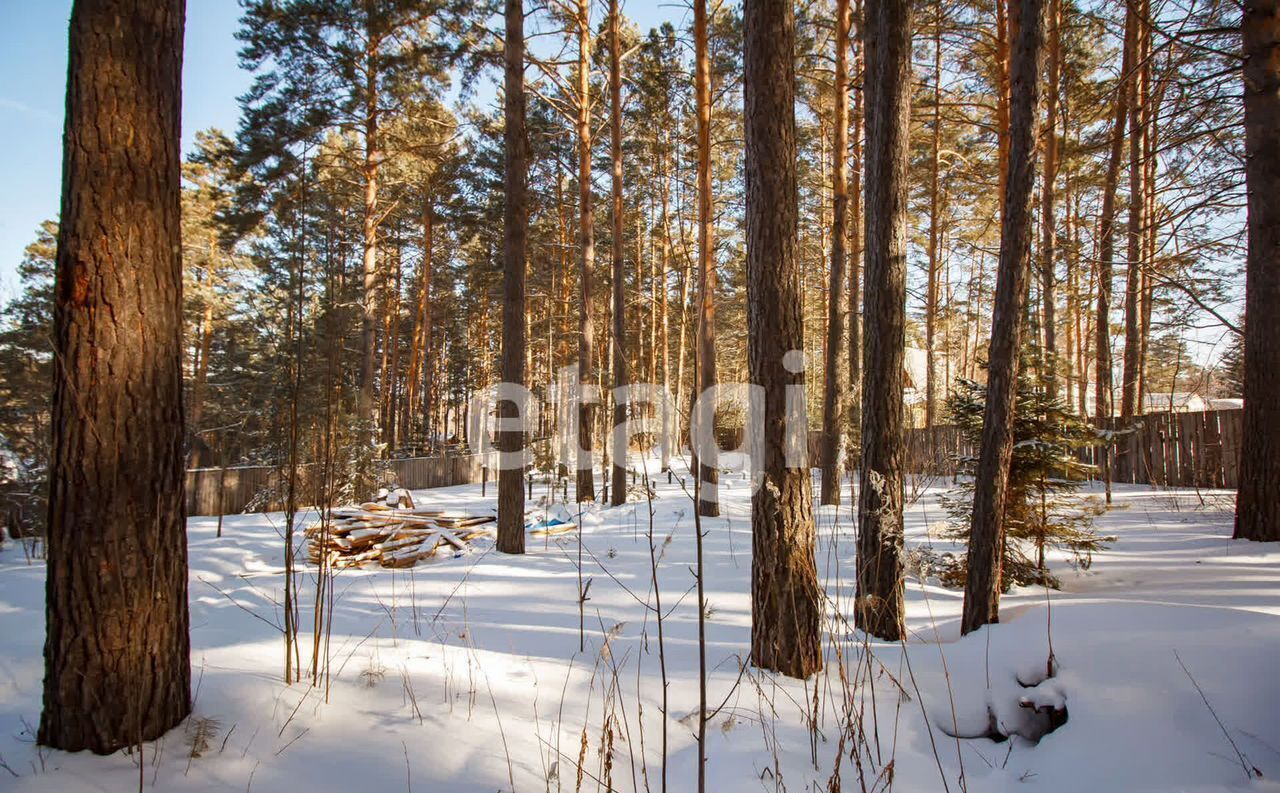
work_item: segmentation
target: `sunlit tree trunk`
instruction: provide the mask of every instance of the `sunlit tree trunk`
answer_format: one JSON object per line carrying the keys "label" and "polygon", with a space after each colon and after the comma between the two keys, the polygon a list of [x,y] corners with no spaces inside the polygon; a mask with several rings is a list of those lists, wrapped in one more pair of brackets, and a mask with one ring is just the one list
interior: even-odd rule
{"label": "sunlit tree trunk", "polygon": [[[854,97],[850,131],[852,162],[849,191],[850,203],[849,241],[848,336],[848,430],[850,434],[850,465],[855,467],[859,454],[862,407],[861,400],[862,366],[862,319],[863,203],[863,90],[857,90]],[[852,74],[856,80],[861,80],[864,74],[863,61],[864,50],[860,34],[851,37],[855,50]],[[863,8],[861,0],[855,1],[854,16],[859,26],[863,24]]]}
{"label": "sunlit tree trunk", "polygon": [[[502,382],[525,387],[526,351],[526,248],[528,219],[526,130],[525,126],[523,0],[505,0],[504,75],[504,204]],[[524,467],[511,465],[508,460],[499,470],[497,549],[505,553],[522,554],[525,546],[524,508],[525,504]],[[498,436],[500,451],[510,454],[521,451],[525,445],[525,433],[503,429]],[[517,418],[523,406],[504,399],[498,406],[499,417],[509,419]]]}
{"label": "sunlit tree trunk", "polygon": [[907,184],[911,82],[911,43],[912,3],[908,0],[885,0],[868,4],[862,38],[865,55],[866,128],[864,309],[866,334],[863,348],[860,482],[858,504],[858,532],[856,626],[877,637],[896,641],[904,636],[903,569],[903,370],[905,343]]}
{"label": "sunlit tree trunk", "polygon": [[[717,278],[714,251],[714,227],[711,169],[711,79],[708,28],[707,0],[694,0],[695,62],[695,98],[697,121],[697,142],[698,286],[697,362],[700,420],[710,432],[717,409],[716,401],[708,398],[706,392],[717,384],[716,356],[715,297]],[[698,508],[702,516],[719,516],[718,475],[718,451],[713,447],[699,450],[698,467],[701,480]]]}
{"label": "sunlit tree trunk", "polygon": [[1147,2],[1138,0],[1135,34],[1137,55],[1133,63],[1135,71],[1127,85],[1129,112],[1129,192],[1125,305],[1125,345],[1123,359],[1120,416],[1130,418],[1140,411],[1138,400],[1141,359],[1141,295],[1146,264],[1144,255],[1147,223],[1146,170],[1143,150],[1147,118],[1143,77],[1147,72],[1144,56],[1144,42],[1149,36],[1146,20]]}
{"label": "sunlit tree trunk", "polygon": [[375,398],[375,381],[377,346],[376,320],[379,278],[378,264],[379,182],[382,153],[380,146],[379,79],[378,37],[375,15],[369,14],[365,58],[364,158],[363,162],[364,196],[362,223],[362,244],[363,290],[361,328],[360,413],[376,428],[379,416],[378,404]]}
{"label": "sunlit tree trunk", "polygon": [[77,0],[71,12],[61,211],[54,310],[54,376],[47,546],[44,706],[37,738],[42,745],[70,751],[90,750],[104,754],[155,739],[180,723],[191,711],[186,537],[183,493],[182,278],[180,227],[180,121],[184,10],[182,0],[155,0],[144,5],[120,0]]}
{"label": "sunlit tree trunk", "polygon": [[[1121,73],[1122,84],[1116,92],[1109,158],[1104,182],[1099,233],[1098,258],[1097,310],[1094,321],[1095,343],[1095,375],[1096,379],[1095,414],[1099,419],[1109,418],[1113,415],[1112,394],[1113,385],[1110,340],[1110,315],[1112,291],[1117,186],[1123,151],[1129,92],[1125,84],[1131,79],[1135,38],[1135,0],[1129,0],[1127,5]],[[1105,474],[1109,479],[1109,464],[1104,463]]]}
{"label": "sunlit tree trunk", "polygon": [[804,348],[800,268],[796,257],[798,208],[794,99],[795,83],[795,23],[791,0],[752,0],[744,8],[744,114],[746,143],[748,340],[751,383],[763,389],[763,433],[753,451],[762,480],[752,497],[752,663],[800,679],[819,671],[822,664],[820,633],[821,604],[815,564],[815,535],[807,464],[792,457],[806,436],[803,360],[790,360]]}
{"label": "sunlit tree trunk", "polygon": [[1004,508],[1013,444],[1015,409],[1031,243],[1031,204],[1035,177],[1036,117],[1044,34],[1044,0],[1013,0],[1010,6],[1011,28],[1017,31],[1011,63],[1011,92],[1009,172],[1003,204],[1000,252],[990,346],[982,439],[974,482],[973,510],[968,550],[964,608],[961,629],[965,634],[998,619],[1002,553],[1004,542]]}
{"label": "sunlit tree trunk", "polygon": [[[577,16],[578,48],[577,73],[577,144],[578,152],[580,265],[579,282],[579,346],[578,379],[580,390],[594,384],[594,332],[591,311],[591,283],[595,254],[593,203],[591,176],[592,138],[590,84],[591,31],[590,26],[590,0],[579,0]],[[595,501],[594,474],[592,465],[595,405],[582,398],[578,408],[578,437],[576,499],[580,501]]]}
{"label": "sunlit tree trunk", "polygon": [[937,368],[937,330],[939,306],[940,226],[941,85],[942,73],[942,43],[943,5],[938,3],[934,35],[933,102],[930,160],[929,227],[925,300],[925,338],[926,374],[925,427],[933,427],[937,420],[938,408]]}
{"label": "sunlit tree trunk", "polygon": [[821,452],[821,504],[840,504],[841,476],[847,430],[845,416],[848,393],[847,357],[843,355],[847,338],[848,306],[845,295],[847,255],[849,193],[846,157],[849,132],[849,92],[848,59],[851,12],[849,0],[837,0],[836,8],[834,124],[834,137],[832,163],[833,207],[831,257],[829,271],[827,331],[824,371],[823,429]]}
{"label": "sunlit tree trunk", "polygon": [[1049,399],[1056,399],[1059,389],[1056,296],[1056,182],[1058,170],[1058,148],[1057,122],[1061,67],[1061,0],[1048,0],[1047,21],[1048,79],[1046,87],[1044,143],[1044,159],[1041,194],[1041,244],[1039,268],[1043,321],[1043,343],[1041,377]]}
{"label": "sunlit tree trunk", "polygon": [[[625,284],[623,218],[622,97],[621,90],[620,14],[617,0],[609,0],[609,75],[611,139],[610,152],[612,171],[611,191],[612,251],[612,304],[613,383],[615,387],[625,387],[628,383],[628,370],[625,314]],[[627,487],[627,461],[628,449],[625,430],[617,430],[614,436],[613,460],[610,502],[614,506],[626,503]],[[624,429],[628,410],[626,402],[615,398],[613,404],[613,427]]]}
{"label": "sunlit tree trunk", "polygon": [[1280,3],[1275,0],[1244,0],[1243,23],[1246,180],[1248,191],[1248,242],[1245,309],[1243,442],[1234,537],[1260,541],[1280,541],[1280,388],[1280,343],[1273,322],[1280,313],[1280,146],[1275,135],[1280,128]]}

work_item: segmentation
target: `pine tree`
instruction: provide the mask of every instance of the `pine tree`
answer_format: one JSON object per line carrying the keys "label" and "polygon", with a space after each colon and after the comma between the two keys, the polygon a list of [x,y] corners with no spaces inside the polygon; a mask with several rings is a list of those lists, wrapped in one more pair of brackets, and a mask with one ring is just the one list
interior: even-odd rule
{"label": "pine tree", "polygon": [[53,377],[53,360],[51,342],[53,319],[53,288],[58,224],[47,220],[41,226],[34,241],[28,245],[18,271],[24,291],[0,309],[0,453],[8,463],[0,468],[0,505],[4,510],[4,521],[13,536],[43,533],[46,516],[50,410],[47,388]]}
{"label": "pine tree", "polygon": [[811,504],[810,470],[792,465],[790,445],[796,433],[805,436],[804,408],[793,409],[790,389],[804,386],[804,372],[787,359],[803,348],[800,277],[797,261],[797,207],[794,90],[795,23],[790,0],[762,0],[745,6],[744,79],[746,137],[749,333],[751,382],[763,389],[764,432],[754,453],[760,461],[753,463],[762,480],[752,497],[752,663],[800,679],[821,669],[821,601],[815,562],[816,537]]}
{"label": "pine tree", "polygon": [[[1091,528],[1092,518],[1101,511],[1091,500],[1076,494],[1096,469],[1080,460],[1076,452],[1099,443],[1098,432],[1061,400],[1050,396],[1037,384],[1029,353],[1024,352],[1019,374],[1012,428],[1013,441],[1002,519],[1003,530],[995,588],[1006,593],[1011,587],[1035,584],[1059,588],[1059,582],[1047,569],[1046,552],[1052,548],[1068,552],[1078,567],[1088,569],[1092,554],[1114,539],[1097,535]],[[969,443],[981,444],[987,387],[963,378],[947,401],[949,421],[959,428]],[[951,519],[946,538],[969,543],[975,480],[965,478],[957,489],[943,498],[943,504]],[[942,562],[941,579],[948,586],[965,587],[968,563],[960,559]],[[977,459],[962,460],[964,473],[973,473]]]}
{"label": "pine tree", "polygon": [[862,353],[861,457],[858,508],[859,529],[856,626],[885,640],[897,640],[905,636],[905,607],[903,599],[903,367],[905,352],[906,247],[908,141],[910,112],[911,0],[888,0],[869,4],[862,37],[866,61],[867,126],[866,133],[864,297],[866,322]]}
{"label": "pine tree", "polygon": [[1035,152],[1037,102],[1043,41],[1044,0],[1014,0],[1009,7],[1016,33],[1010,74],[1011,100],[1007,172],[1004,187],[998,274],[990,340],[987,391],[979,462],[975,472],[975,491],[968,562],[971,573],[966,582],[962,632],[967,633],[998,618],[999,551],[1004,533],[1002,519],[1013,439],[1012,427],[1025,318],[1025,301],[1031,245],[1031,202],[1036,163]]}
{"label": "pine tree", "polygon": [[1248,238],[1244,354],[1244,413],[1239,492],[1234,537],[1259,541],[1280,541],[1280,401],[1277,397],[1277,370],[1280,366],[1280,346],[1272,322],[1280,305],[1280,156],[1276,133],[1280,120],[1280,5],[1278,0],[1249,0],[1244,4],[1242,25],[1245,62],[1246,177],[1248,188]]}
{"label": "pine tree", "polygon": [[[526,376],[526,300],[527,188],[528,170],[525,119],[524,54],[524,14],[521,0],[506,0],[505,14],[504,177],[504,249],[502,370],[503,382],[524,387]],[[522,467],[514,467],[508,461],[499,471],[499,507],[498,550],[516,555],[524,552],[524,516],[525,496]],[[509,455],[523,451],[525,444],[524,432],[503,431],[499,439],[501,450]],[[504,400],[500,406],[500,415],[510,420],[520,413],[528,414],[529,407]]]}

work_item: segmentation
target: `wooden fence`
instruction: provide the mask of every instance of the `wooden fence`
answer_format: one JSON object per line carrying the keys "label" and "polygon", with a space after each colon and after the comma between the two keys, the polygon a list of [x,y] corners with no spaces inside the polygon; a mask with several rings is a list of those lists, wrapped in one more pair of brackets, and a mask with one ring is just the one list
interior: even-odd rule
{"label": "wooden fence", "polygon": [[[269,466],[235,466],[237,467],[188,469],[185,482],[187,515],[213,515],[238,513],[246,510],[259,512],[283,510],[288,470],[284,468]],[[487,471],[485,462],[490,456],[473,454],[399,459],[383,461],[386,471],[382,477],[410,489],[422,489],[476,483],[497,475]],[[321,490],[319,480],[320,466],[300,465],[298,473],[297,491],[300,503],[310,504],[318,501]],[[495,464],[491,459],[489,469]]]}
{"label": "wooden fence", "polygon": [[[1111,478],[1113,482],[1166,486],[1233,489],[1237,487],[1242,433],[1242,409],[1214,411],[1148,414],[1131,421],[1111,420],[1108,427],[1118,434],[1114,448]],[[1101,464],[1101,449],[1090,450],[1089,462]]]}
{"label": "wooden fence", "polygon": [[[1215,411],[1147,414],[1130,420],[1114,419],[1102,423],[1116,434],[1112,460],[1112,482],[1166,486],[1236,489],[1237,485],[1242,428],[1242,409]],[[283,499],[286,469],[268,466],[241,466],[225,468],[190,469],[186,474],[186,498],[188,515],[211,515],[255,511],[276,511],[284,508]],[[486,455],[450,455],[385,461],[386,477],[409,489],[421,489],[477,483],[496,476],[492,459],[486,471]],[[978,456],[978,449],[954,426],[909,429],[906,436],[905,467],[909,473],[951,476],[958,472],[962,460]],[[299,501],[313,504],[319,493],[318,466],[299,466]],[[1083,450],[1080,457],[1085,461],[1100,466],[1102,447]],[[810,461],[817,466],[819,433],[811,433],[809,440]],[[734,446],[734,438],[720,438],[723,445]]]}
{"label": "wooden fence", "polygon": [[[1227,410],[1148,414],[1130,419],[1111,419],[1101,423],[1107,430],[1116,433],[1112,454],[1112,482],[1166,486],[1233,489],[1237,488],[1242,428],[1242,409]],[[977,456],[979,450],[954,427],[939,426],[929,429],[910,429],[907,434],[906,467],[910,473],[953,476],[963,458]],[[1104,446],[1082,450],[1081,457],[1084,461],[1101,467]]]}

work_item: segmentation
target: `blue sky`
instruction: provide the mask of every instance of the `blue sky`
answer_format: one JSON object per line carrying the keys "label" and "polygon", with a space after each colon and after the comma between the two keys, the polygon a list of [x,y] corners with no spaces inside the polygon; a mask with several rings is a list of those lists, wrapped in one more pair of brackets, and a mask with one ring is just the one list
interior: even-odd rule
{"label": "blue sky", "polygon": [[[4,175],[0,198],[0,297],[11,295],[17,287],[15,272],[25,246],[33,239],[38,223],[58,215],[61,172],[61,143],[67,61],[67,29],[71,0],[1,0],[3,25],[0,29],[0,72],[13,77],[0,85],[0,172]],[[184,68],[182,137],[185,152],[197,130],[215,126],[234,133],[238,117],[237,97],[249,86],[249,76],[238,68],[234,36],[240,11],[237,0],[188,0]]]}
{"label": "blue sky", "polygon": [[[0,0],[0,73],[13,77],[0,85],[0,212],[0,300],[11,296],[18,288],[16,272],[24,248],[32,241],[40,221],[55,218],[59,210],[62,132],[67,61],[67,27],[72,0]],[[236,33],[240,11],[238,0],[188,0],[184,60],[182,137],[184,152],[188,151],[196,131],[214,126],[234,134],[239,116],[237,97],[249,87],[250,75],[238,69]],[[626,12],[644,31],[667,18],[678,23],[687,13],[682,2],[661,0],[635,0],[624,4]]]}

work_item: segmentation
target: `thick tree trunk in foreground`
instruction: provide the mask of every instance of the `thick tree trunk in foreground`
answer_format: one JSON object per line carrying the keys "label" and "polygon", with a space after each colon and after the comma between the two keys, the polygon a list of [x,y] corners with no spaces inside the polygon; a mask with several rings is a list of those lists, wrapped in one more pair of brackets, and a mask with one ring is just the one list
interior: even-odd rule
{"label": "thick tree trunk in foreground", "polygon": [[104,753],[158,738],[191,712],[186,543],[183,493],[182,288],[180,249],[180,90],[184,13],[182,0],[158,0],[145,6],[118,0],[78,0],[72,12],[54,329],[53,441],[50,474],[44,701],[38,741],[48,747]]}
{"label": "thick tree trunk in foreground", "polygon": [[762,480],[752,497],[752,663],[800,679],[821,669],[820,599],[815,560],[815,534],[807,463],[789,467],[788,445],[805,444],[804,377],[802,362],[787,359],[803,349],[800,271],[796,256],[798,222],[794,104],[794,63],[795,23],[790,0],[753,0],[744,6],[744,88],[747,195],[746,199],[749,360],[751,382],[764,390],[764,432],[753,452]]}
{"label": "thick tree trunk in foreground", "polygon": [[[594,383],[594,332],[591,314],[591,276],[595,258],[594,227],[591,175],[592,136],[590,102],[590,0],[579,0],[577,20],[578,31],[577,142],[578,146],[580,281],[578,383],[581,392]],[[578,407],[578,435],[576,501],[595,501],[594,474],[592,465],[595,406],[582,398]]]}
{"label": "thick tree trunk in foreground", "polygon": [[1280,3],[1275,0],[1245,0],[1242,26],[1245,60],[1244,73],[1245,86],[1246,176],[1248,191],[1248,239],[1244,359],[1244,432],[1234,537],[1262,541],[1280,541],[1280,396],[1276,380],[1280,367],[1280,341],[1272,324],[1280,313],[1280,143],[1275,135],[1280,128]]}
{"label": "thick tree trunk in foreground", "polygon": [[837,0],[836,10],[833,172],[833,209],[831,258],[829,271],[828,320],[824,373],[823,428],[821,452],[821,504],[839,505],[846,432],[845,409],[848,392],[847,358],[843,354],[847,340],[848,305],[845,296],[845,271],[848,256],[846,247],[849,194],[846,159],[849,133],[848,54],[851,17],[849,0]]}
{"label": "thick tree trunk in foreground", "polygon": [[[505,62],[504,131],[505,153],[504,186],[504,249],[502,375],[503,383],[525,386],[526,337],[525,302],[527,215],[527,160],[525,121],[523,8],[521,0],[505,0]],[[524,469],[504,464],[499,471],[497,548],[501,553],[523,554],[525,542],[524,511],[525,504]],[[498,437],[500,451],[509,453],[520,452],[525,446],[524,432],[502,431]],[[498,406],[499,417],[516,418],[525,407],[504,399]]]}
{"label": "thick tree trunk in foreground", "polygon": [[911,82],[911,4],[910,0],[886,0],[868,4],[862,37],[865,54],[866,131],[864,311],[866,333],[863,342],[860,487],[858,502],[859,533],[857,567],[856,626],[868,633],[892,641],[905,635],[903,592],[903,393],[902,382],[905,342],[907,172]]}
{"label": "thick tree trunk in foreground", "polygon": [[1001,242],[991,339],[989,348],[987,389],[981,448],[976,474],[962,626],[963,634],[997,620],[1001,577],[1004,505],[1013,443],[1013,427],[1031,243],[1031,203],[1035,178],[1036,122],[1040,67],[1044,35],[1044,0],[1016,0],[1009,9],[1018,34],[1014,46],[1011,72],[1010,165],[1003,204]]}
{"label": "thick tree trunk in foreground", "polygon": [[[716,362],[715,295],[717,279],[714,253],[713,200],[710,168],[711,148],[711,81],[706,0],[695,0],[695,87],[697,115],[697,150],[698,276],[697,373],[697,391],[701,394],[699,423],[712,431],[717,402],[705,396],[707,389],[715,387],[718,377]],[[712,517],[719,515],[718,485],[718,451],[715,447],[699,450],[698,465],[701,482],[698,505],[699,514]]]}
{"label": "thick tree trunk in foreground", "polygon": [[[611,243],[612,269],[613,384],[616,389],[628,385],[625,309],[625,277],[623,243],[623,187],[621,75],[618,0],[610,0],[609,34],[611,155],[612,177],[611,191],[612,239]],[[615,398],[613,404],[613,425],[615,429],[610,496],[610,503],[615,506],[625,504],[627,493],[627,462],[628,448],[625,430],[628,408],[626,402]]]}

